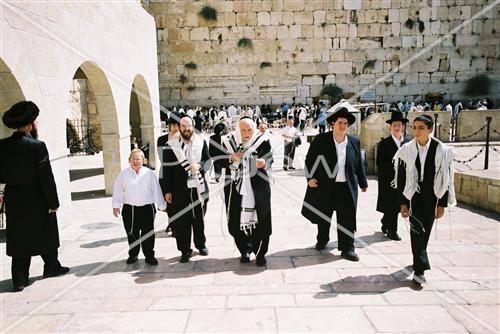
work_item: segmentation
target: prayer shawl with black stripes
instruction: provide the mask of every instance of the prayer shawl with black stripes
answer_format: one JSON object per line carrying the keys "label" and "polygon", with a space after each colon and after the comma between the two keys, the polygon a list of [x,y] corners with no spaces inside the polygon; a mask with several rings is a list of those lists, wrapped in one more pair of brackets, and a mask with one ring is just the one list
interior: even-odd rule
{"label": "prayer shawl with black stripes", "polygon": [[231,177],[236,186],[236,189],[242,197],[241,204],[240,225],[240,229],[246,233],[250,232],[255,228],[257,223],[258,223],[255,205],[255,199],[252,187],[250,171],[251,168],[250,163],[252,155],[264,141],[269,140],[267,134],[257,133],[248,141],[246,143],[238,142],[234,135],[230,135],[224,138],[224,143],[230,154],[238,152],[243,153],[243,156],[239,162],[234,162],[230,165],[231,173]]}
{"label": "prayer shawl with black stripes", "polygon": [[198,171],[194,173],[189,169],[190,164],[199,164],[201,163],[204,140],[200,135],[193,133],[190,144],[186,144],[178,132],[168,143],[172,149],[172,150],[178,161],[188,174],[188,181],[186,187],[189,188],[197,188],[198,197],[203,206],[204,198],[202,195],[205,191],[205,185],[203,175]]}

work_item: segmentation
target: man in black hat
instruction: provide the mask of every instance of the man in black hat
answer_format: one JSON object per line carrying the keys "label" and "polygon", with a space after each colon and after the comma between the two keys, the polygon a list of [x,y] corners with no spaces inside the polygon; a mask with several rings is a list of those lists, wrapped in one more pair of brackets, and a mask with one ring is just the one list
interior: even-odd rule
{"label": "man in black hat", "polygon": [[[388,238],[399,242],[401,239],[397,232],[397,225],[398,215],[400,211],[401,187],[400,185],[399,190],[392,187],[391,183],[394,178],[395,173],[392,160],[398,149],[409,140],[404,134],[407,120],[400,111],[392,111],[390,119],[385,122],[390,125],[390,131],[391,135],[381,140],[378,145],[376,162],[377,166],[378,180],[378,188],[377,211],[384,213],[381,221],[382,225],[381,230]],[[397,168],[404,168],[401,165]]]}
{"label": "man in black hat", "polygon": [[[209,139],[209,154],[213,161],[215,177],[216,182],[219,182],[220,177],[225,164],[221,159],[225,159],[228,154],[226,150],[225,151],[223,147],[222,136],[227,135],[229,131],[229,125],[223,121],[215,125],[214,129],[214,133]],[[227,168],[226,174],[230,175],[230,172]]]}
{"label": "man in black hat", "polygon": [[67,273],[69,268],[61,266],[58,257],[59,238],[56,214],[59,204],[55,181],[51,168],[48,152],[44,142],[37,140],[37,118],[40,110],[33,102],[24,101],[14,104],[3,116],[3,121],[6,126],[12,129],[18,129],[10,137],[0,140],[0,183],[6,184],[4,197],[6,209],[7,227],[7,255],[12,257],[11,269],[14,291],[22,291],[29,283],[29,269],[32,256],[41,255],[44,262],[43,277],[52,277]]}
{"label": "man in black hat", "polygon": [[318,227],[316,250],[324,250],[329,241],[329,235],[332,213],[336,211],[337,222],[338,248],[343,258],[352,261],[358,261],[360,257],[355,253],[354,242],[354,233],[356,229],[356,212],[358,192],[358,185],[365,193],[368,185],[361,157],[361,151],[359,139],[346,133],[349,125],[355,123],[355,117],[345,108],[341,108],[327,116],[327,121],[331,126],[333,130],[316,136],[310,147],[306,157],[306,176],[308,183],[301,214]]}
{"label": "man in black hat", "polygon": [[[169,148],[168,143],[179,131],[179,121],[181,116],[175,112],[170,112],[170,116],[168,120],[168,133],[157,138],[157,148],[162,165],[159,179],[162,186],[162,179],[165,175],[166,172],[164,168],[169,167],[165,163],[165,153]],[[172,217],[174,209],[172,204],[167,203],[167,213],[168,217]],[[172,236],[176,237],[172,230],[172,226],[169,222],[165,231],[167,233],[172,232]]]}

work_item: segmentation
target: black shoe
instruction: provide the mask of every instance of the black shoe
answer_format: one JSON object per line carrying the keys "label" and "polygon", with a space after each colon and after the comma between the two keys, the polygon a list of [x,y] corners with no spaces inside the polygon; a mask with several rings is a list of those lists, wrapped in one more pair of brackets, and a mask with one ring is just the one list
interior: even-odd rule
{"label": "black shoe", "polygon": [[396,241],[401,241],[401,237],[399,236],[397,232],[387,232],[386,236],[390,239]]}
{"label": "black shoe", "polygon": [[287,171],[288,169],[288,167],[283,167],[283,170]]}
{"label": "black shoe", "polygon": [[184,252],[186,253],[182,253],[181,257],[179,262],[181,263],[185,263],[189,262],[191,255],[191,253],[189,252]]}
{"label": "black shoe", "polygon": [[383,226],[381,227],[381,231],[385,236],[388,232],[388,229]]}
{"label": "black shoe", "polygon": [[20,283],[13,283],[13,292],[20,292],[24,290],[25,286],[24,284]]}
{"label": "black shoe", "polygon": [[199,253],[199,255],[206,256],[210,253],[209,252],[208,248],[204,247],[200,249],[198,249]]}
{"label": "black shoe", "polygon": [[146,257],[145,262],[150,265],[158,265],[158,260],[153,256],[151,257]]}
{"label": "black shoe", "polygon": [[424,273],[419,273],[415,272],[413,276],[412,282],[413,281],[415,283],[420,285],[426,283],[426,279],[425,278]]}
{"label": "black shoe", "polygon": [[266,265],[267,261],[265,257],[261,257],[263,258],[257,258],[256,261],[257,266],[261,266],[261,267]]}
{"label": "black shoe", "polygon": [[325,249],[328,243],[329,242],[317,242],[315,246],[315,249],[319,251]]}
{"label": "black shoe", "polygon": [[297,168],[293,167],[289,167],[289,170],[295,170]]}
{"label": "black shoe", "polygon": [[137,256],[129,256],[126,262],[128,264],[132,264],[136,262],[137,262],[138,259]]}
{"label": "black shoe", "polygon": [[43,275],[44,278],[60,276],[65,274],[69,272],[71,268],[60,266],[57,270],[49,272],[44,272]]}
{"label": "black shoe", "polygon": [[356,252],[352,250],[350,251],[342,251],[341,253],[341,257],[347,260],[357,262],[355,261],[359,261],[359,256],[355,253]]}
{"label": "black shoe", "polygon": [[246,254],[242,254],[240,258],[240,263],[249,263],[250,261],[250,257],[248,253]]}

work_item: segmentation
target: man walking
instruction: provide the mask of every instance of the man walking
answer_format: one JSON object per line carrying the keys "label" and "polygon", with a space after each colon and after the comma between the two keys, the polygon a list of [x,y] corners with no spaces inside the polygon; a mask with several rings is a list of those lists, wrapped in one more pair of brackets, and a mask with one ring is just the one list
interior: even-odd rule
{"label": "man walking", "polygon": [[32,101],[25,101],[14,104],[2,117],[5,126],[18,130],[10,137],[0,140],[0,183],[6,184],[4,199],[6,208],[7,230],[7,255],[12,257],[11,271],[14,291],[22,291],[29,283],[29,270],[32,256],[41,255],[44,262],[43,277],[59,276],[68,272],[69,268],[61,266],[58,260],[59,237],[56,213],[59,207],[57,191],[47,149],[44,142],[37,140],[37,118],[39,114],[39,109]]}
{"label": "man walking", "polygon": [[302,215],[318,227],[316,250],[324,250],[329,241],[329,235],[332,213],[336,211],[337,222],[338,248],[343,258],[352,261],[358,261],[360,257],[355,253],[354,240],[354,234],[356,230],[356,214],[358,191],[358,185],[365,193],[368,185],[361,157],[361,152],[359,139],[346,133],[349,125],[355,123],[355,117],[345,108],[340,108],[327,117],[327,122],[331,124],[333,131],[317,135],[310,147],[306,157],[306,176],[308,184],[302,209]]}

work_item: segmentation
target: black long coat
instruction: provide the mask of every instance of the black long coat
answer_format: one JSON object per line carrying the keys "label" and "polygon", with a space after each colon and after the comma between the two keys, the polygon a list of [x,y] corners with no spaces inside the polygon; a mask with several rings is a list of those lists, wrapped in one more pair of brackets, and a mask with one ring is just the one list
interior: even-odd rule
{"label": "black long coat", "polygon": [[[398,189],[394,189],[391,185],[392,180],[394,179],[395,173],[392,160],[398,149],[398,147],[390,135],[379,142],[377,150],[377,159],[376,159],[378,179],[378,194],[376,210],[383,213],[400,212],[401,190],[405,186],[400,183],[404,181],[403,177],[398,177]],[[400,164],[398,175],[403,175],[405,167]],[[404,137],[402,144],[408,143],[409,139]]]}
{"label": "black long coat", "polygon": [[7,226],[7,255],[17,257],[26,257],[55,252],[60,247],[56,213],[48,214],[49,209],[59,208],[58,196],[47,149],[44,142],[34,139],[26,133],[16,132],[11,137],[0,140],[0,183],[6,184],[5,191],[5,202]]}
{"label": "black long coat", "polygon": [[[259,146],[253,154],[250,161],[250,175],[252,175],[250,179],[255,198],[255,207],[257,215],[258,224],[252,233],[257,235],[260,240],[272,234],[271,196],[270,180],[267,171],[271,166],[273,161],[270,141],[266,140]],[[228,230],[233,237],[237,236],[240,232],[240,225],[241,203],[242,197],[237,191],[235,183],[226,179],[224,188],[225,196],[226,210],[228,210]],[[256,158],[266,159],[266,168],[261,168],[256,170]],[[229,170],[229,159],[224,159],[226,166],[226,171]],[[226,178],[231,176],[226,175]]]}
{"label": "black long coat", "polygon": [[[164,194],[168,193],[172,193],[172,203],[167,203],[167,210],[170,218],[175,215],[184,210],[184,212],[173,222],[174,226],[179,223],[192,220],[192,214],[191,210],[185,210],[191,203],[190,190],[187,186],[188,174],[186,170],[180,165],[171,147],[167,144],[164,150],[164,164],[162,167],[162,174],[160,178],[160,185]],[[210,158],[208,146],[204,140],[201,159],[201,166],[200,173],[204,176],[205,191],[202,195],[205,199],[205,204],[209,198],[209,191],[207,182],[204,174],[210,170]]]}
{"label": "black long coat", "polygon": [[[332,188],[335,182],[335,178],[331,176],[337,163],[337,156],[333,133],[334,132],[330,131],[316,136],[309,149],[305,159],[306,175],[307,181],[314,178],[318,183],[318,188],[313,188],[308,186],[306,192],[302,209],[302,215],[313,223],[326,222],[324,216],[330,216],[335,205],[332,201]],[[368,185],[361,156],[360,142],[358,138],[347,134],[348,141],[346,156],[345,170],[348,188],[355,208],[357,207],[358,187],[365,189]],[[322,215],[316,214],[317,209]]]}

